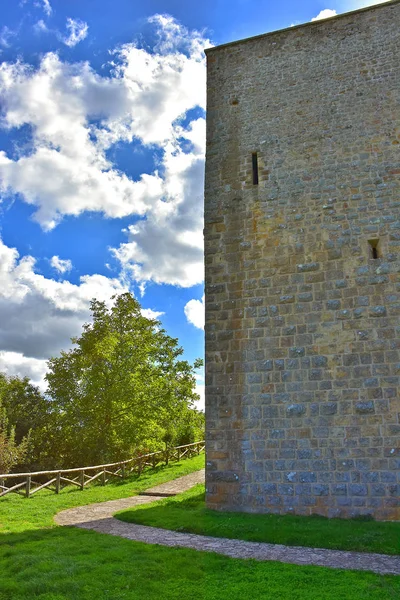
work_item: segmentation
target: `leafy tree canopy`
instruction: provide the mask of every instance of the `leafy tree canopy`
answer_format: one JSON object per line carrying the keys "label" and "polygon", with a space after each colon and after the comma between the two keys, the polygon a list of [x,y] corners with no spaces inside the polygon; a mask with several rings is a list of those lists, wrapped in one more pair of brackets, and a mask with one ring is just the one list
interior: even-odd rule
{"label": "leafy tree canopy", "polygon": [[0,393],[2,401],[9,423],[15,427],[16,441],[21,441],[31,430],[35,430],[42,426],[46,420],[49,410],[49,405],[41,393],[38,387],[34,386],[27,377],[23,378],[14,376],[10,376],[0,373]]}
{"label": "leafy tree canopy", "polygon": [[38,388],[31,383],[28,378],[21,378],[0,373],[0,403],[2,407],[2,413],[3,423],[7,422],[7,427],[3,427],[3,433],[7,431],[16,445],[22,444],[23,452],[18,453],[19,461],[13,461],[12,471],[24,471],[30,468],[39,468],[42,464],[39,457],[43,454],[43,447],[47,445],[50,414],[50,404],[43,396]]}
{"label": "leafy tree canopy", "polygon": [[2,405],[1,392],[1,386],[0,388],[0,474],[6,474],[17,464],[21,463],[24,459],[27,453],[29,440],[28,437],[22,439],[18,445],[15,439],[15,428],[9,426],[9,424],[5,409]]}
{"label": "leafy tree canopy", "polygon": [[114,305],[109,309],[105,303],[94,299],[91,303],[93,322],[84,325],[82,336],[72,339],[74,348],[49,361],[46,379],[54,417],[53,446],[57,448],[60,466],[68,466],[116,461],[129,457],[136,449],[149,450],[160,444],[167,431],[177,431],[188,423],[188,412],[196,399],[194,369],[201,366],[201,361],[196,361],[193,366],[181,358],[183,352],[176,339],[169,337],[157,320],[147,318],[142,315],[140,305],[130,293],[114,297]]}

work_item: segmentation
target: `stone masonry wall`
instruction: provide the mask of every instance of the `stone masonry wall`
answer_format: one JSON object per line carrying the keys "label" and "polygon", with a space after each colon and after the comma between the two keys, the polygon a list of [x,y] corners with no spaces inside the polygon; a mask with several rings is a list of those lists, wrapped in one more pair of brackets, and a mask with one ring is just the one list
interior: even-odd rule
{"label": "stone masonry wall", "polygon": [[[400,5],[399,1],[209,50],[205,222],[206,291],[206,348],[207,504],[214,509],[352,517],[369,513],[378,519],[400,519],[400,408],[399,389],[400,357]],[[252,153],[258,153],[259,184],[253,184]]]}

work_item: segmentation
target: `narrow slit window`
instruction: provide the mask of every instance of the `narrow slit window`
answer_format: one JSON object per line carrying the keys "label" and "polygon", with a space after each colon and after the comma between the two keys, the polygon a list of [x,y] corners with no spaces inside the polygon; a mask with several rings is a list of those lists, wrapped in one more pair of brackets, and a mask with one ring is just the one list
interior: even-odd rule
{"label": "narrow slit window", "polygon": [[370,251],[370,257],[373,259],[377,259],[380,257],[378,248],[379,242],[379,240],[378,239],[374,239],[372,240],[368,240]]}
{"label": "narrow slit window", "polygon": [[257,153],[252,153],[252,177],[253,185],[258,185],[258,157]]}

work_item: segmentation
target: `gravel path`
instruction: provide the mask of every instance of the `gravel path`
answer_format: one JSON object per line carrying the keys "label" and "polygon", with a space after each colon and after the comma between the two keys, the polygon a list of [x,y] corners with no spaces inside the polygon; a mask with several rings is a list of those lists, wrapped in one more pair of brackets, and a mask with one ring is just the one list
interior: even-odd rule
{"label": "gravel path", "polygon": [[[121,523],[115,519],[110,518],[116,512],[135,506],[152,502],[163,499],[167,495],[172,496],[187,490],[199,483],[204,483],[205,473],[204,469],[179,478],[156,486],[145,491],[143,495],[139,495],[122,499],[83,506],[65,510],[57,514],[54,519],[57,524],[62,525],[72,525],[83,528],[101,531],[101,527],[106,519],[112,522]],[[107,528],[103,533],[110,533]],[[120,537],[128,537],[124,535]]]}
{"label": "gravel path", "polygon": [[59,525],[71,525],[136,541],[172,547],[176,546],[222,554],[233,558],[252,559],[263,561],[273,561],[301,565],[314,565],[342,569],[366,570],[381,574],[391,574],[400,575],[400,557],[377,554],[299,547],[288,547],[283,545],[260,543],[175,532],[163,529],[121,522],[111,516],[118,511],[157,500],[169,495],[174,495],[188,489],[197,483],[204,483],[204,470],[202,470],[147,490],[144,495],[74,508],[63,511],[56,515],[55,520]]}

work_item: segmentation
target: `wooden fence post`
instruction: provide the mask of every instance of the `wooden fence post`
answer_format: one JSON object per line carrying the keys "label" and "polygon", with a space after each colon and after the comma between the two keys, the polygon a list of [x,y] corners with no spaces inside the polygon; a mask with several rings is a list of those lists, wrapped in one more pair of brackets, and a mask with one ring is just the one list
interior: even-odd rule
{"label": "wooden fence post", "polygon": [[61,485],[61,474],[59,471],[56,475],[56,481],[55,490],[56,494],[59,494]]}
{"label": "wooden fence post", "polygon": [[122,463],[121,468],[121,474],[123,479],[125,479],[126,475],[125,468],[125,463]]}
{"label": "wooden fence post", "polygon": [[102,474],[101,481],[103,487],[106,483],[106,470],[104,467]]}
{"label": "wooden fence post", "polygon": [[31,475],[27,476],[26,485],[26,497],[30,498],[31,482]]}
{"label": "wooden fence post", "polygon": [[83,490],[84,488],[84,481],[85,483],[84,476],[84,471],[83,468],[80,474],[80,489]]}

